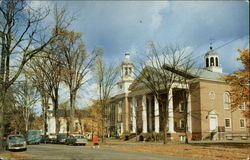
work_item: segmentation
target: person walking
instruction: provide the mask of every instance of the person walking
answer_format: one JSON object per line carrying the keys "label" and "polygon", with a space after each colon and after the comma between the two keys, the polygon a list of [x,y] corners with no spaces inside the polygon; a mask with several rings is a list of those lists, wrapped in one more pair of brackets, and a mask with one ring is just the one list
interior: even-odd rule
{"label": "person walking", "polygon": [[95,148],[97,146],[99,148],[98,136],[96,135],[94,135],[93,138],[93,148]]}

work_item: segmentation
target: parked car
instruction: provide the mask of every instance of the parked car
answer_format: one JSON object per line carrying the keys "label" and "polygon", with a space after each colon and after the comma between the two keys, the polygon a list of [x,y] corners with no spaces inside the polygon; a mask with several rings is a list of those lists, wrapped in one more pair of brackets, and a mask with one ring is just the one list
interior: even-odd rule
{"label": "parked car", "polygon": [[87,137],[86,139],[83,135],[77,134],[73,134],[69,136],[66,140],[65,144],[70,145],[86,145],[88,142]]}
{"label": "parked car", "polygon": [[26,135],[27,143],[30,144],[40,144],[41,138],[42,138],[41,135],[41,131],[39,130],[28,130],[27,132],[26,130]]}
{"label": "parked car", "polygon": [[56,139],[56,143],[63,144],[65,143],[67,136],[67,134],[65,133],[61,133],[59,134],[58,134]]}
{"label": "parked car", "polygon": [[8,135],[6,141],[6,150],[25,150],[26,152],[27,148],[27,143],[23,135],[17,134],[11,134],[13,135]]}

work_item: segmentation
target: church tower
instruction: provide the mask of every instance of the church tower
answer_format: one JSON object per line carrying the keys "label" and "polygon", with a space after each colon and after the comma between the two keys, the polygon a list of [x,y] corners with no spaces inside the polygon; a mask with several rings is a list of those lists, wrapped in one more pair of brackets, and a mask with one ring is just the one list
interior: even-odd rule
{"label": "church tower", "polygon": [[133,77],[134,71],[134,66],[131,60],[130,59],[130,53],[128,52],[125,53],[125,58],[121,65],[121,79],[118,83],[118,86],[121,91],[125,93],[128,93],[128,89],[130,84],[131,84],[134,79],[134,75]]}
{"label": "church tower", "polygon": [[213,50],[212,46],[210,46],[210,50],[206,53],[204,57],[205,59],[205,69],[206,69],[213,72],[222,73],[222,68],[219,62],[219,58],[218,53]]}

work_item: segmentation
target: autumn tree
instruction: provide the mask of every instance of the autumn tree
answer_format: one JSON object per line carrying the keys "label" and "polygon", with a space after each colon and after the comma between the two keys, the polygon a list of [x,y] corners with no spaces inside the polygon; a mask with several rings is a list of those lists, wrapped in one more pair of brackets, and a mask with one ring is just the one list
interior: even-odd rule
{"label": "autumn tree", "polygon": [[88,113],[88,118],[90,118],[89,124],[88,124],[91,129],[90,129],[92,133],[92,136],[94,132],[99,135],[101,133],[102,129],[102,108],[100,104],[99,100],[92,100],[93,104],[87,107],[86,109]]}
{"label": "autumn tree", "polygon": [[240,56],[236,59],[236,60],[241,62],[243,65],[243,69],[234,71],[234,73],[232,74],[230,74],[224,77],[225,81],[229,84],[230,88],[230,95],[231,107],[233,111],[237,109],[243,105],[245,108],[244,114],[247,119],[249,119],[250,117],[250,106],[249,99],[250,95],[249,88],[250,78],[249,80],[250,72],[250,68],[249,49],[248,48],[241,50],[239,49],[238,51]]}
{"label": "autumn tree", "polygon": [[2,0],[0,6],[0,49],[1,47],[0,56],[0,110],[0,138],[4,133],[4,123],[5,125],[4,116],[4,107],[6,107],[6,99],[8,99],[7,95],[8,91],[13,84],[17,79],[21,73],[26,63],[30,61],[35,55],[41,51],[53,41],[54,41],[57,36],[57,28],[63,24],[59,21],[63,19],[57,19],[52,27],[54,30],[53,34],[50,34],[51,30],[47,26],[43,25],[44,20],[49,14],[49,10],[40,8],[35,10],[24,0]]}

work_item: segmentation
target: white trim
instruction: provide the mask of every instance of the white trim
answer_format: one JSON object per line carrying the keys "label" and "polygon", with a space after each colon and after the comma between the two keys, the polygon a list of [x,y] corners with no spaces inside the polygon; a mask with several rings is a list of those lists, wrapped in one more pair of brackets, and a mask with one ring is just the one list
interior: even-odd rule
{"label": "white trim", "polygon": [[[239,123],[240,128],[244,128],[245,128],[245,124],[246,122],[245,118],[241,118],[239,119],[240,121],[239,120],[240,125]],[[244,122],[244,126],[242,127],[241,126],[241,120],[245,121]]]}
{"label": "white trim", "polygon": [[[231,118],[227,118],[224,119],[225,127],[225,128],[231,128]],[[226,125],[226,120],[228,119],[229,121],[230,126],[228,127]]]}
{"label": "white trim", "polygon": [[[223,93],[223,107],[225,110],[229,110],[230,108],[230,96],[229,91],[228,93],[227,91]],[[226,94],[228,97],[228,101],[226,101]]]}
{"label": "white trim", "polygon": [[[179,121],[180,125],[180,129],[184,129],[185,127],[185,123],[184,119],[182,119]],[[183,120],[183,124],[184,126],[182,128],[182,122]]]}

